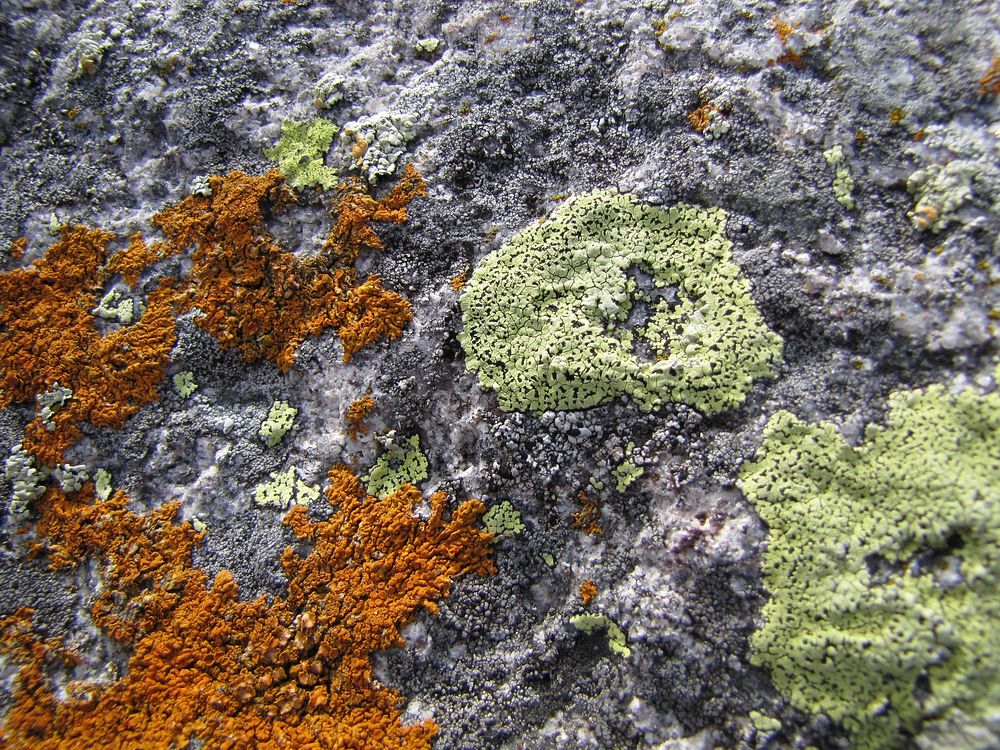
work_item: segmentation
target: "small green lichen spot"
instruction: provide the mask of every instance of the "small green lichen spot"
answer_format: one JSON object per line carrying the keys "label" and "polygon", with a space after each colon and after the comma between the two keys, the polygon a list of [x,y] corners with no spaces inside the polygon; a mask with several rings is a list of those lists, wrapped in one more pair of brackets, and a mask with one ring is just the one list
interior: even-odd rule
{"label": "small green lichen spot", "polygon": [[750,297],[748,281],[730,258],[731,243],[723,235],[726,213],[720,209],[679,205],[667,210],[641,204],[634,197],[602,189],[579,197],[558,208],[546,222],[522,231],[477,266],[461,299],[464,329],[460,335],[468,368],[477,372],[481,385],[497,392],[500,409],[539,413],[549,409],[584,409],[628,394],[646,411],[670,402],[683,402],[710,414],[741,404],[754,378],[773,375],[782,350],[782,339],[768,329]]}
{"label": "small green lichen spot", "polygon": [[290,406],[286,401],[276,400],[273,404],[266,419],[261,425],[259,433],[269,447],[273,447],[279,443],[291,427],[297,414],[297,409]]}
{"label": "small green lichen spot", "polygon": [[290,120],[284,121],[281,126],[281,137],[277,145],[264,151],[265,156],[277,162],[288,184],[296,190],[319,186],[325,189],[332,189],[338,182],[338,172],[324,164],[324,158],[338,131],[338,126],[331,121],[323,118],[319,118],[302,122]]}
{"label": "small green lichen spot", "polygon": [[272,507],[284,509],[293,503],[303,505],[307,505],[316,500],[320,494],[320,490],[318,486],[307,484],[298,477],[296,467],[291,467],[284,472],[271,472],[271,481],[259,484],[254,491],[255,501],[259,506]]}
{"label": "small green lichen spot", "polygon": [[854,181],[847,165],[842,146],[838,144],[823,153],[824,158],[835,173],[833,188],[836,200],[849,210],[856,206],[852,196]]}
{"label": "small green lichen spot", "polygon": [[429,462],[420,449],[419,436],[415,435],[402,444],[388,449],[379,457],[369,473],[362,477],[368,494],[380,498],[386,497],[404,484],[416,484],[428,477]]}
{"label": "small green lichen spot", "polygon": [[627,640],[625,634],[617,624],[604,614],[585,613],[570,617],[570,621],[578,630],[590,635],[595,629],[606,628],[609,648],[614,652],[624,657],[630,656],[631,650],[627,645]]}
{"label": "small green lichen spot", "polygon": [[547,552],[542,553],[542,559],[546,566],[550,568],[554,567],[555,563],[555,559],[554,556]]}
{"label": "small green lichen spot", "polygon": [[94,475],[95,489],[96,496],[102,501],[108,500],[112,491],[112,476],[109,471],[103,468],[99,468]]}
{"label": "small green lichen spot", "polygon": [[984,396],[969,389],[954,395],[938,384],[923,390],[896,392],[890,397],[884,426],[869,425],[861,446],[851,447],[830,424],[806,424],[784,411],[769,420],[758,456],[740,469],[741,487],[771,531],[762,571],[771,599],[763,609],[766,625],[752,637],[752,661],[770,668],[776,685],[798,709],[830,715],[852,733],[852,747],[862,750],[898,747],[918,731],[956,737],[955,724],[972,735],[986,733],[1000,741],[988,724],[1000,704],[1000,458],[1000,391]]}
{"label": "small green lichen spot", "polygon": [[185,371],[175,374],[173,377],[174,386],[178,392],[183,398],[187,398],[197,390],[198,386],[194,380],[193,372],[189,371]]}
{"label": "small green lichen spot", "polygon": [[522,521],[520,513],[513,507],[510,501],[505,500],[500,503],[491,506],[482,517],[485,528],[499,538],[518,534],[524,531],[526,527]]}
{"label": "small green lichen spot", "polygon": [[751,709],[749,716],[756,730],[761,733],[768,734],[780,731],[783,725],[781,721],[757,711]]}

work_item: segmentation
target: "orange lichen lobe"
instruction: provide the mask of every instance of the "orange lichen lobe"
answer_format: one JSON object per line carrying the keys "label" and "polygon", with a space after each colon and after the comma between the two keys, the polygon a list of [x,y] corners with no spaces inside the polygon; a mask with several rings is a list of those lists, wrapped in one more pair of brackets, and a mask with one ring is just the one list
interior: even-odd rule
{"label": "orange lichen lobe", "polygon": [[119,427],[143,405],[158,399],[157,385],[163,378],[170,351],[176,341],[173,307],[174,290],[165,282],[150,294],[147,308],[138,323],[101,336],[91,312],[109,272],[104,265],[112,235],[99,229],[64,225],[59,240],[32,266],[0,274],[0,408],[31,401],[57,383],[73,392],[72,398],[45,424],[39,415],[25,430],[24,448],[49,465],[60,462],[65,450],[80,437],[78,423],[86,421],[98,427]]}
{"label": "orange lichen lobe", "polygon": [[95,502],[91,485],[71,498],[52,488],[39,504],[39,551],[47,552],[52,568],[72,567],[95,560],[103,588],[92,604],[93,622],[131,650],[126,673],[111,684],[78,684],[73,694],[63,700],[45,673],[44,664],[60,654],[58,643],[44,641],[26,628],[26,612],[0,622],[4,650],[22,663],[11,709],[0,735],[5,746],[43,749],[112,746],[125,748],[186,747],[194,739],[209,747],[429,748],[437,726],[430,720],[409,727],[400,721],[401,694],[373,680],[371,653],[403,644],[399,629],[421,607],[433,613],[456,575],[493,573],[488,534],[475,527],[484,505],[475,500],[463,502],[446,518],[447,497],[441,492],[430,496],[430,516],[421,520],[413,511],[424,502],[418,489],[408,484],[381,500],[366,495],[359,480],[343,466],[330,470],[327,497],[336,510],[328,520],[311,520],[303,506],[296,506],[284,519],[299,540],[311,548],[304,555],[288,547],[280,559],[289,581],[287,595],[272,600],[239,601],[236,580],[224,570],[209,583],[205,572],[191,566],[191,553],[201,538],[188,523],[174,523],[179,504],[171,502],[143,516],[128,509],[129,499],[120,492],[104,503]]}
{"label": "orange lichen lobe", "polygon": [[900,124],[905,117],[905,111],[898,107],[894,107],[889,113],[888,118],[891,125],[896,126]]}
{"label": "orange lichen lobe", "polygon": [[374,408],[375,404],[375,400],[370,394],[367,394],[355,400],[349,405],[346,418],[349,429],[349,437],[354,440],[360,435],[365,435],[368,431],[368,427],[364,423],[365,418],[369,415]]}
{"label": "orange lichen lobe", "polygon": [[469,271],[464,270],[453,277],[449,282],[449,286],[456,292],[461,292],[464,288],[469,278]]}
{"label": "orange lichen lobe", "polygon": [[588,579],[581,584],[579,590],[579,594],[582,602],[586,607],[595,598],[598,592],[597,586],[592,579]]}
{"label": "orange lichen lobe", "polygon": [[588,495],[585,490],[581,490],[578,495],[578,501],[582,507],[572,515],[571,528],[581,530],[587,535],[598,536],[603,535],[603,529],[600,523],[600,508],[596,500]]}
{"label": "orange lichen lobe", "polygon": [[990,65],[985,73],[979,81],[979,92],[980,96],[996,96],[1000,95],[1000,55],[993,57]]}

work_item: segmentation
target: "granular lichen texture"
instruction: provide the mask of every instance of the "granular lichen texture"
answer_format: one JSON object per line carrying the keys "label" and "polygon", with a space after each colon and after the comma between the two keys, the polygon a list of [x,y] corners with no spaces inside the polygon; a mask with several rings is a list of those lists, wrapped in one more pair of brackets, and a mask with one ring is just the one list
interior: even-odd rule
{"label": "granular lichen texture", "polygon": [[363,247],[383,247],[370,225],[371,221],[404,223],[408,201],[425,192],[423,181],[409,164],[402,180],[381,201],[364,194],[357,185],[342,190],[337,206],[338,220],[319,254],[303,260],[280,246],[264,225],[265,212],[279,212],[295,200],[278,171],[255,177],[238,172],[210,178],[211,196],[192,195],[154,217],[154,223],[163,231],[172,254],[192,247],[193,271],[183,299],[186,308],[203,312],[197,323],[227,348],[239,348],[246,359],[268,358],[284,372],[292,367],[297,348],[307,335],[317,335],[331,326],[339,332],[346,362],[362,348],[383,337],[397,338],[411,317],[409,302],[384,288],[375,274],[361,280],[353,264]]}
{"label": "granular lichen texture", "polygon": [[403,644],[399,629],[421,607],[435,613],[437,600],[448,595],[452,577],[466,573],[491,574],[489,534],[475,527],[484,505],[475,499],[462,503],[446,518],[447,497],[441,492],[429,497],[430,514],[421,520],[413,512],[424,502],[419,490],[407,484],[381,500],[366,495],[358,479],[345,468],[336,466],[328,474],[327,499],[336,509],[328,520],[311,520],[303,506],[295,506],[284,519],[308,553],[287,549],[280,559],[288,580],[287,592],[273,600],[239,601],[237,581],[224,570],[209,583],[206,572],[191,566],[191,553],[201,538],[190,524],[173,522],[180,505],[174,501],[141,516],[128,508],[130,498],[119,492],[106,502],[96,502],[90,489],[69,497],[53,489],[38,503],[38,554],[44,554],[55,569],[94,564],[103,583],[91,607],[93,620],[109,637],[132,650],[124,676],[111,683],[74,683],[62,696],[49,674],[74,656],[59,643],[30,633],[29,612],[22,610],[1,622],[5,653],[21,663],[12,706],[0,736],[5,747],[42,748],[118,747],[127,748],[187,747],[194,741],[207,748],[428,748],[437,728],[433,721],[404,726],[400,717],[401,694],[373,681],[370,654]]}
{"label": "granular lichen texture", "polygon": [[550,409],[584,409],[626,394],[648,411],[670,402],[682,402],[712,414],[741,404],[754,378],[772,375],[782,352],[782,340],[767,328],[749,293],[749,284],[730,257],[731,244],[724,236],[725,211],[681,205],[666,210],[641,204],[635,197],[601,189],[568,201],[541,224],[524,230],[478,265],[461,298],[464,329],[460,335],[468,368],[477,372],[481,385],[495,391],[501,409],[540,412]]}
{"label": "granular lichen texture", "polygon": [[142,406],[158,398],[158,384],[164,377],[169,354],[176,340],[172,284],[165,280],[149,296],[146,310],[137,323],[101,334],[91,310],[97,305],[108,274],[105,263],[112,234],[83,226],[63,226],[58,241],[30,266],[0,275],[0,408],[32,401],[58,383],[73,394],[48,420],[39,415],[26,429],[23,447],[48,465],[55,465],[80,435],[78,424],[85,421],[97,427],[119,427]]}
{"label": "granular lichen texture", "polygon": [[767,624],[752,637],[754,661],[770,669],[775,683],[799,709],[830,715],[850,732],[853,747],[863,750],[904,746],[906,737],[920,730],[941,740],[940,747],[962,747],[967,739],[989,734],[988,725],[1000,705],[1000,470],[1000,392],[982,395],[968,388],[954,395],[938,384],[922,390],[896,392],[890,397],[884,425],[867,427],[863,444],[852,448],[830,424],[807,425],[785,411],[770,419],[758,455],[741,470],[742,489],[771,530],[763,570],[771,599],[762,612]]}

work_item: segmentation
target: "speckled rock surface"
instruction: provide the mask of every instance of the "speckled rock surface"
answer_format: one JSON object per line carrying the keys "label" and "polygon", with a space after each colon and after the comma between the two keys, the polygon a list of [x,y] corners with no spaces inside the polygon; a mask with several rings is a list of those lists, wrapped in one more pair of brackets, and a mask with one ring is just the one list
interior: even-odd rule
{"label": "speckled rock surface", "polygon": [[[62,465],[107,470],[139,514],[179,499],[179,520],[206,532],[192,559],[209,577],[229,570],[243,600],[286,596],[283,550],[297,541],[281,518],[300,495],[317,519],[338,511],[314,496],[338,463],[362,475],[415,476],[421,491],[503,507],[504,532],[492,541],[493,575],[457,575],[448,597],[413,614],[397,647],[370,654],[374,682],[398,690],[402,724],[434,721],[437,748],[868,748],[855,728],[776,686],[801,683],[791,662],[778,681],[754,651],[766,619],[768,527],[740,488],[740,471],[759,451],[765,424],[784,409],[805,423],[828,422],[851,448],[864,444],[866,426],[884,422],[890,394],[942,383],[944,392],[994,393],[1000,317],[1000,10],[989,0],[778,2],[727,0],[407,0],[398,2],[238,0],[47,2],[0,2],[0,269],[5,275],[42,257],[63,223],[112,231],[118,250],[139,230],[150,244],[164,238],[151,217],[191,195],[207,196],[207,176],[275,170],[283,123],[324,119],[336,124],[320,172],[384,197],[411,163],[426,182],[426,194],[410,201],[406,223],[373,225],[384,248],[364,252],[352,267],[409,301],[412,315],[399,337],[381,337],[344,362],[344,345],[332,328],[307,337],[287,374],[265,359],[245,361],[199,323],[199,310],[182,313],[157,400],[143,405],[117,429],[83,424]],[[554,289],[491,293],[475,274],[485,258],[509,253],[510,243],[582,196],[610,189],[657,215],[678,205],[724,211],[725,264],[747,289],[753,325],[769,332],[772,369],[723,386],[738,397],[637,403],[609,381],[592,407],[558,410],[526,394],[520,411],[482,383],[463,343],[463,294],[482,304],[536,304],[520,337],[552,336],[544,317]],[[68,680],[91,682],[97,694],[127,672],[133,651],[93,623],[91,605],[102,586],[95,566],[51,570],[45,552],[31,554],[42,510],[18,488],[59,485],[58,469],[36,478],[14,460],[0,513],[0,617],[31,606],[35,631],[63,639],[82,659],[75,669],[50,673],[56,696]],[[996,747],[1000,741],[996,683],[963,703],[939,706],[930,667],[915,671],[905,727],[885,734],[890,747]],[[302,187],[295,202],[263,216],[269,235],[302,262],[323,258],[343,190]],[[193,259],[181,252],[149,266],[133,289],[112,273],[94,293],[115,309],[96,324],[104,335],[134,324],[116,313],[123,298],[140,314],[159,279],[188,274]],[[0,411],[2,457],[16,455],[29,424],[56,392],[49,387]],[[691,330],[713,321],[693,318],[712,295],[679,279],[646,292]],[[946,556],[955,574],[940,586],[965,586],[962,545],[951,538],[946,551],[916,541],[899,567]],[[980,514],[1000,514],[995,463],[977,462],[982,478],[967,478]],[[18,705],[17,661],[8,653],[0,676],[4,711]],[[558,392],[567,377],[542,353],[536,377]],[[995,440],[998,421],[993,397],[978,434]],[[289,405],[277,429],[261,430],[277,403]],[[600,299],[601,289],[580,287],[560,299]],[[348,412],[366,393],[375,400],[368,413]],[[193,747],[221,745],[194,732],[184,738]],[[650,363],[671,347],[670,338],[643,354]],[[621,269],[640,288],[643,266]],[[580,587],[589,580],[598,593],[585,605]],[[628,648],[614,648],[611,624],[623,634]],[[0,299],[0,313],[15,316],[14,300]],[[344,747],[383,747],[373,736]],[[873,588],[885,571],[860,575]]]}

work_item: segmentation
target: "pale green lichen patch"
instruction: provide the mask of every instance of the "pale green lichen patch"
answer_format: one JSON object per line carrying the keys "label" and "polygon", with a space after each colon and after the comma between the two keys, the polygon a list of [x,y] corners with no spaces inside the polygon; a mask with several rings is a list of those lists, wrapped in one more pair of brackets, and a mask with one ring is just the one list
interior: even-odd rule
{"label": "pale green lichen patch", "polygon": [[112,481],[112,474],[106,469],[100,468],[94,473],[95,494],[100,500],[105,501],[109,499],[113,490]]}
{"label": "pale green lichen patch", "polygon": [[748,281],[730,258],[731,243],[723,235],[725,211],[681,205],[666,210],[641,204],[633,197],[602,189],[572,200],[555,211],[548,221],[524,230],[479,264],[461,296],[464,329],[460,335],[468,368],[477,372],[481,385],[497,392],[500,409],[540,412],[550,409],[584,409],[626,394],[648,411],[674,400],[711,414],[741,404],[754,378],[773,375],[782,350],[782,340],[768,329],[750,297]]}
{"label": "pale green lichen patch", "polygon": [[110,290],[101,300],[97,307],[91,311],[95,316],[109,320],[113,320],[123,325],[128,325],[133,322],[135,315],[135,302],[129,298],[121,299],[121,293],[116,290]]}
{"label": "pale green lichen patch", "polygon": [[751,721],[758,732],[768,734],[780,731],[783,723],[779,720],[752,709],[749,714]]}
{"label": "pale green lichen patch", "polygon": [[386,497],[404,484],[416,484],[428,477],[429,462],[420,448],[419,436],[415,435],[401,443],[393,443],[381,454],[372,468],[362,479],[369,494],[379,498]]}
{"label": "pale green lichen patch", "polygon": [[56,381],[50,389],[36,396],[36,401],[40,408],[39,416],[48,431],[55,431],[55,424],[53,418],[55,414],[72,396],[72,390],[62,386]]}
{"label": "pale green lichen patch", "polygon": [[830,424],[804,424],[786,411],[769,420],[758,456],[741,469],[742,488],[771,531],[762,569],[771,598],[763,610],[766,625],[752,637],[753,661],[770,669],[775,683],[799,709],[826,714],[844,725],[858,750],[896,747],[926,726],[960,723],[969,733],[988,732],[988,720],[1000,704],[1000,409],[1000,392],[983,396],[969,389],[953,395],[939,385],[892,394],[884,426],[868,426],[862,446],[852,448]]}
{"label": "pale green lichen patch", "polygon": [[606,629],[609,648],[614,652],[624,657],[630,656],[631,650],[627,645],[627,639],[624,633],[616,623],[604,614],[585,613],[570,617],[570,623],[578,630],[590,635],[595,629]]}
{"label": "pale green lichen patch", "polygon": [[260,506],[284,509],[288,508],[290,504],[308,505],[319,498],[320,490],[318,486],[308,484],[301,480],[295,467],[290,467],[284,472],[271,472],[271,481],[259,484],[254,491],[255,502]]}
{"label": "pale green lichen patch", "polygon": [[260,427],[259,433],[270,448],[277,445],[291,428],[298,410],[290,405],[286,401],[276,400],[271,407],[267,417]]}
{"label": "pale green lichen patch", "polygon": [[338,126],[332,121],[322,118],[302,122],[290,120],[284,121],[281,126],[281,137],[277,145],[264,151],[266,157],[276,161],[287,182],[293,189],[300,190],[318,186],[324,189],[332,189],[338,182],[338,172],[324,164],[324,159],[338,131]]}
{"label": "pale green lichen patch", "polygon": [[959,210],[973,199],[972,183],[979,171],[974,163],[962,160],[956,160],[944,165],[932,164],[911,174],[907,179],[906,186],[915,199],[914,209],[907,214],[916,229],[938,232],[957,219]]}
{"label": "pale green lichen patch", "polygon": [[835,173],[833,188],[836,200],[848,209],[852,209],[856,206],[852,196],[854,181],[848,168],[842,146],[838,144],[823,153],[824,158]]}
{"label": "pale green lichen patch", "polygon": [[197,390],[198,386],[194,379],[193,371],[184,371],[178,373],[173,376],[173,382],[176,389],[183,398],[188,398]]}
{"label": "pale green lichen patch", "polygon": [[519,513],[507,499],[497,504],[493,505],[484,513],[482,518],[485,528],[499,538],[519,534],[526,529]]}

